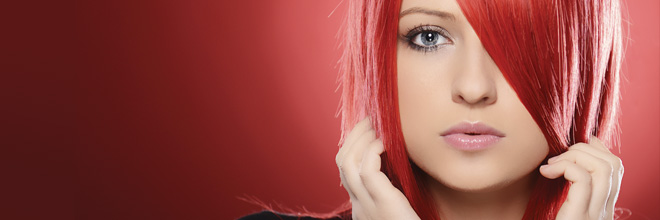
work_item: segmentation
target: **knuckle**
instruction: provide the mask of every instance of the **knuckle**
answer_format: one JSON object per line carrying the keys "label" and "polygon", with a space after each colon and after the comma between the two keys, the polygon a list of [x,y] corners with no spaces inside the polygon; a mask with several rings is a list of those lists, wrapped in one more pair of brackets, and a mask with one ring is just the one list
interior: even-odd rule
{"label": "knuckle", "polygon": [[350,161],[345,161],[341,162],[338,166],[340,171],[344,173],[349,173],[351,171],[349,167],[351,166],[351,165]]}
{"label": "knuckle", "polygon": [[335,158],[335,161],[338,168],[343,169],[341,168],[345,167],[344,165],[345,161],[344,156],[343,158],[341,154],[337,154]]}
{"label": "knuckle", "polygon": [[623,175],[624,173],[624,169],[625,171],[623,164],[621,164],[623,163],[619,164],[617,168],[616,167],[616,171],[620,174],[618,175]]}
{"label": "knuckle", "polygon": [[623,167],[623,163],[621,159],[620,158],[615,156],[613,160],[614,160],[614,163],[613,164],[618,167]]}
{"label": "knuckle", "polygon": [[369,178],[369,173],[365,171],[360,171],[359,174],[360,179],[364,181],[364,180]]}
{"label": "knuckle", "polygon": [[623,163],[621,159],[619,157],[612,155],[612,157],[610,159],[610,163],[613,169],[613,171],[620,172],[618,173],[623,173]]}
{"label": "knuckle", "polygon": [[343,164],[338,164],[338,169],[340,173],[340,174],[344,174],[346,172],[345,169],[346,169],[344,165],[343,167]]}
{"label": "knuckle", "polygon": [[365,181],[363,180],[369,179],[372,175],[373,174],[369,171],[361,168],[360,169],[358,173],[358,175],[363,182]]}

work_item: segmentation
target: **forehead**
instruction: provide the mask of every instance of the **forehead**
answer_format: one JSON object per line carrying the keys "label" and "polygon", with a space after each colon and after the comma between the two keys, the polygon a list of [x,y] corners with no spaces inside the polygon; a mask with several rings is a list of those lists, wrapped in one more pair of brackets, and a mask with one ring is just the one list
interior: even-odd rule
{"label": "forehead", "polygon": [[420,7],[428,9],[437,10],[448,12],[454,14],[458,17],[461,12],[460,8],[456,0],[402,0],[401,11],[411,8],[416,7]]}
{"label": "forehead", "polygon": [[[460,8],[456,0],[402,0],[401,11],[399,12],[412,11],[410,10],[420,9],[434,11],[438,11],[449,14],[453,17],[452,21],[458,24],[467,24],[467,21]],[[426,16],[422,13],[412,13],[411,16],[405,16],[408,17],[412,17],[423,18],[417,16]]]}

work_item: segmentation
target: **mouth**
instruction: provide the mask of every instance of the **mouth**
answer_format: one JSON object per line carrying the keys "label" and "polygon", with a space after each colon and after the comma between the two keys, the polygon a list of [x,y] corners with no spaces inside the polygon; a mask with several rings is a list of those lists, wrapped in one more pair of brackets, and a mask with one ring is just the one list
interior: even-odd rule
{"label": "mouth", "polygon": [[439,135],[451,146],[462,151],[477,151],[486,149],[498,142],[502,138],[506,135],[500,131],[480,122],[471,123],[467,122],[462,122],[450,128],[441,134]]}

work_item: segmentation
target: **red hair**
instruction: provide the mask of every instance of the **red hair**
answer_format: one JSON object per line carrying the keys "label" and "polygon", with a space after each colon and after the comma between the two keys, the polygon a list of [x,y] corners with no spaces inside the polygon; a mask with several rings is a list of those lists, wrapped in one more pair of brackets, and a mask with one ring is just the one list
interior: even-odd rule
{"label": "red hair", "polygon": [[[493,0],[458,0],[459,5],[489,54],[544,134],[550,149],[548,158],[565,152],[569,146],[579,142],[587,142],[592,134],[611,147],[618,147],[619,79],[622,40],[620,6],[617,0],[574,1],[570,0],[539,1]],[[409,161],[401,128],[398,105],[396,65],[397,36],[400,1],[359,0],[350,1],[344,28],[343,42],[344,52],[341,61],[339,80],[343,87],[341,104],[342,124],[342,140],[357,122],[367,116],[371,117],[372,125],[384,144],[383,171],[390,179],[393,185],[403,192],[421,219],[439,219],[434,201],[429,197],[425,187],[419,179],[422,175],[421,170]],[[562,179],[550,180],[539,175],[523,219],[553,219],[564,200],[568,189],[568,182]],[[349,213],[348,208],[343,214]]]}

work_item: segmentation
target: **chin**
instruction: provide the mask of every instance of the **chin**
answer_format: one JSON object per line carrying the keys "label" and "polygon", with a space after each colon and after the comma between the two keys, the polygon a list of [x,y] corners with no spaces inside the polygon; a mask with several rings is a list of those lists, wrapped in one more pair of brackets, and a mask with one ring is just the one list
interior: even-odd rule
{"label": "chin", "polygon": [[510,180],[500,180],[488,179],[477,177],[472,176],[472,177],[461,178],[444,180],[440,180],[436,179],[439,183],[450,189],[457,191],[464,192],[476,192],[474,193],[483,192],[489,192],[498,190],[504,188],[509,185],[514,181]]}
{"label": "chin", "polygon": [[495,168],[491,165],[489,170],[488,167],[472,167],[468,169],[454,169],[457,167],[443,166],[450,169],[444,169],[430,170],[426,171],[427,177],[431,184],[440,184],[445,187],[454,191],[467,192],[487,192],[496,191],[507,187],[527,177],[531,172],[527,172],[522,170],[507,172],[497,172],[504,169]]}

